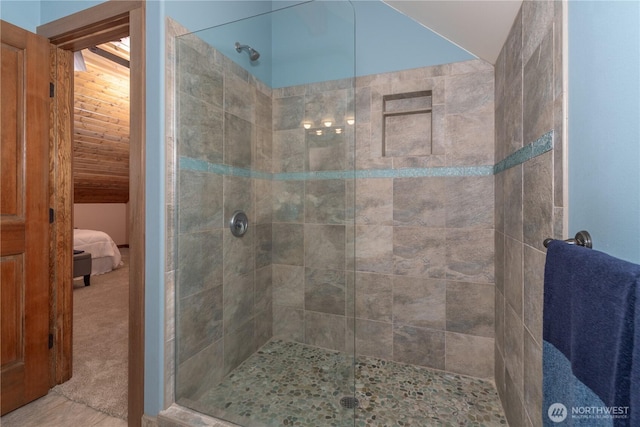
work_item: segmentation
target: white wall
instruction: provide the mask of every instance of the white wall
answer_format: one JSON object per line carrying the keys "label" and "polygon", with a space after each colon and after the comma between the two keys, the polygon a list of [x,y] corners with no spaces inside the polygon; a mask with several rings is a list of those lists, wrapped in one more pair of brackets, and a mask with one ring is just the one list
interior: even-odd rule
{"label": "white wall", "polygon": [[128,215],[128,204],[112,204],[74,204],[74,228],[98,230],[109,234],[117,245],[122,245],[129,244]]}

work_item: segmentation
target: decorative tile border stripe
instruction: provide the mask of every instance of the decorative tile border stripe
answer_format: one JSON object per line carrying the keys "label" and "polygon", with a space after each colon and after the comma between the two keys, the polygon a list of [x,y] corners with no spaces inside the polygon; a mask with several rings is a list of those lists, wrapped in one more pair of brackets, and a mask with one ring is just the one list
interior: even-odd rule
{"label": "decorative tile border stripe", "polygon": [[208,162],[187,157],[179,156],[179,170],[186,170],[206,172],[209,170],[209,164]]}
{"label": "decorative tile border stripe", "polygon": [[320,171],[306,172],[284,173],[274,173],[272,179],[276,181],[303,180],[345,179],[382,178],[396,178],[429,177],[464,176],[487,176],[493,174],[493,166],[474,166],[472,167],[448,167],[426,168],[383,169],[347,171]]}
{"label": "decorative tile border stripe", "polygon": [[389,169],[371,170],[360,170],[356,171],[356,178],[401,178],[424,177],[450,177],[473,176],[489,176],[493,174],[493,166],[466,166],[464,167],[442,167],[420,168]]}
{"label": "decorative tile border stripe", "polygon": [[275,181],[293,181],[316,180],[345,179],[352,179],[356,177],[354,170],[347,170],[345,171],[320,171],[298,172],[274,173],[271,179]]}
{"label": "decorative tile border stripe", "polygon": [[180,156],[180,169],[206,172],[228,176],[234,176],[279,181],[329,180],[334,179],[390,178],[433,177],[483,176],[489,176],[493,174],[494,166],[487,166],[444,167],[424,168],[386,169],[348,171],[320,171],[273,173],[261,172],[232,166],[217,164],[211,164],[205,161]]}
{"label": "decorative tile border stripe", "polygon": [[543,135],[535,141],[518,150],[496,164],[493,168],[493,174],[495,175],[520,164],[524,163],[529,160],[553,149],[553,129]]}
{"label": "decorative tile border stripe", "polygon": [[542,136],[532,143],[518,150],[493,166],[434,167],[430,168],[381,169],[365,170],[292,172],[276,173],[261,172],[239,167],[210,163],[206,161],[184,157],[179,157],[179,165],[180,169],[213,173],[219,175],[232,176],[279,181],[325,180],[336,179],[391,178],[438,177],[489,176],[497,174],[547,152],[553,148],[553,129]]}

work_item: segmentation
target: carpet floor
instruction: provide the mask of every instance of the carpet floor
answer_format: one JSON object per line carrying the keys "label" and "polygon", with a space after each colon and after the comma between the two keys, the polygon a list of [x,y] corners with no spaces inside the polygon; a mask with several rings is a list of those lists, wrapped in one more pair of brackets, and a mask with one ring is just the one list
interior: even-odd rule
{"label": "carpet floor", "polygon": [[73,401],[77,402],[118,418],[127,420],[128,356],[128,296],[129,264],[128,249],[124,248],[121,251],[125,265],[108,273],[91,277],[91,285],[85,288],[82,278],[74,280],[73,351],[73,374],[70,380],[55,387],[53,391],[62,395]]}

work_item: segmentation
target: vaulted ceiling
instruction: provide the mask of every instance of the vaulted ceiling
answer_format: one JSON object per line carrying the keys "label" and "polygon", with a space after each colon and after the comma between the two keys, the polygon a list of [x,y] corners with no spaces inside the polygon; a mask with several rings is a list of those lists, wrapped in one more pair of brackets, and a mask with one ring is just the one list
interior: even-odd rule
{"label": "vaulted ceiling", "polygon": [[474,55],[492,64],[495,63],[523,1],[521,0],[443,0],[438,1],[382,0],[387,4]]}
{"label": "vaulted ceiling", "polygon": [[73,148],[74,203],[127,203],[129,199],[129,105],[129,50],[120,42],[99,45],[82,51],[86,70],[74,72],[74,141]]}

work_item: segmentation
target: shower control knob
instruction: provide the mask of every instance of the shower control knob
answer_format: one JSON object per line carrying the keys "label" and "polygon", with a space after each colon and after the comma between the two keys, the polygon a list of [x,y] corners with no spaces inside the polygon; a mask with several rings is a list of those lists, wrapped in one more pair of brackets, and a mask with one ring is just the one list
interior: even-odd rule
{"label": "shower control knob", "polygon": [[230,220],[229,225],[230,230],[233,235],[237,237],[241,237],[247,232],[248,228],[248,218],[246,214],[240,210],[236,210],[233,214]]}

